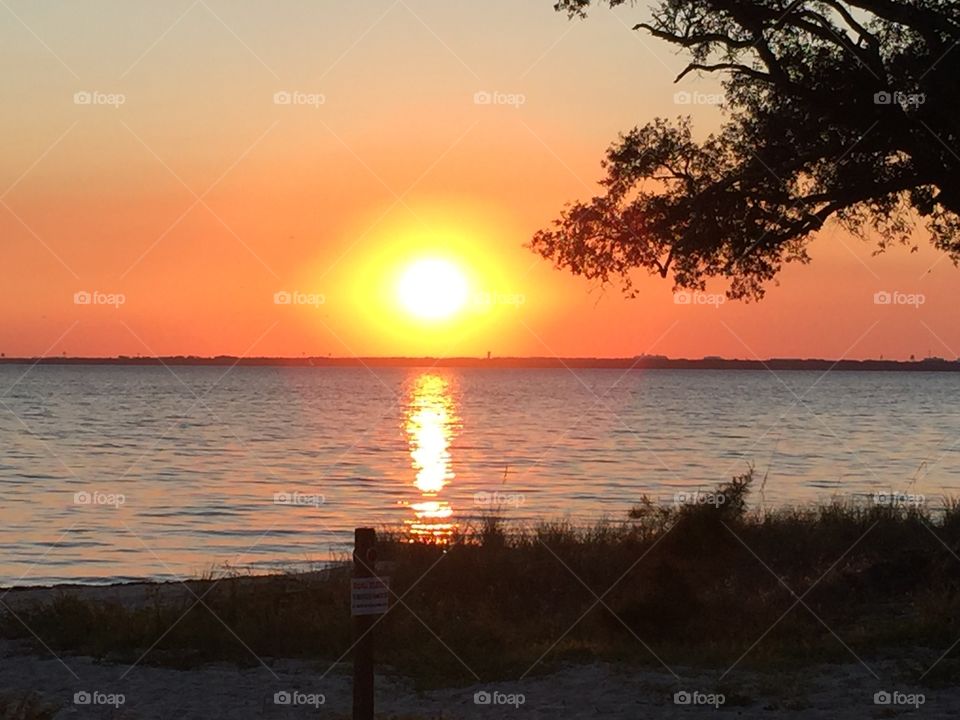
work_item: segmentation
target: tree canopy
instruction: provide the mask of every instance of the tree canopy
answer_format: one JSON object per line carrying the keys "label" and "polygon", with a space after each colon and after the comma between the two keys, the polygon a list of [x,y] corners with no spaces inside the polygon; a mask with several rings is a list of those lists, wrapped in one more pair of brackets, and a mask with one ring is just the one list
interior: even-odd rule
{"label": "tree canopy", "polygon": [[[812,235],[832,218],[859,237],[878,237],[878,252],[892,243],[910,243],[915,224],[924,222],[936,247],[948,253],[955,263],[960,259],[960,38],[960,4],[953,0],[824,0],[661,0],[652,9],[652,19],[633,28],[685,49],[690,62],[676,80],[697,72],[723,75],[723,128],[705,139],[695,140],[691,118],[656,119],[621,135],[606,154],[600,195],[567,206],[551,227],[535,234],[531,249],[576,274],[604,282],[619,281],[632,293],[630,273],[639,268],[673,279],[677,288],[702,289],[709,278],[726,279],[731,297],[757,299],[787,261],[809,262],[807,248]],[[635,4],[630,0],[559,0],[557,10],[584,17],[592,6]]]}

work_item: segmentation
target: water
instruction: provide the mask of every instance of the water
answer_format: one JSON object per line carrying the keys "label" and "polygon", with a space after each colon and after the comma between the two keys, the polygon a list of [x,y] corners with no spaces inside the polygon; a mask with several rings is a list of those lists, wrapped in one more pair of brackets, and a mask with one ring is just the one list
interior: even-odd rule
{"label": "water", "polygon": [[669,503],[678,491],[707,490],[753,463],[768,481],[752,501],[769,506],[807,503],[892,490],[924,495],[934,505],[945,495],[960,494],[960,415],[956,408],[960,374],[727,371],[515,370],[384,368],[287,368],[44,366],[0,366],[0,585],[192,576],[224,566],[260,571],[309,565],[348,552],[354,526],[392,524],[411,534],[441,539],[494,502],[508,519],[524,522],[568,516],[576,523],[623,516],[643,493]]}

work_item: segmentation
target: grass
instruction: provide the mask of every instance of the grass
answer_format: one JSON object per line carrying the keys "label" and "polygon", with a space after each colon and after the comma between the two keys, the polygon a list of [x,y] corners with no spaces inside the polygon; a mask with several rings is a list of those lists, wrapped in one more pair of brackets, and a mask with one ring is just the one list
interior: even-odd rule
{"label": "grass", "polygon": [[31,692],[22,692],[6,690],[0,692],[0,718],[7,720],[51,720],[61,707],[41,697],[39,693]]}
{"label": "grass", "polygon": [[[953,502],[936,514],[917,508],[841,503],[760,514],[746,503],[754,479],[750,472],[718,488],[711,502],[664,508],[643,498],[623,520],[584,528],[557,521],[526,529],[513,528],[494,516],[463,532],[448,546],[408,543],[403,536],[381,533],[380,556],[391,564],[392,588],[403,598],[377,626],[378,662],[427,686],[474,681],[474,672],[485,680],[548,670],[560,663],[601,660],[661,668],[653,653],[669,665],[726,668],[747,651],[739,667],[793,668],[815,663],[856,661],[834,633],[860,656],[899,658],[909,649],[933,662],[960,634],[960,508]],[[27,625],[55,649],[132,662],[152,646],[144,662],[184,667],[218,659],[256,665],[255,656],[314,659],[323,671],[351,647],[348,567],[323,574],[196,580],[190,586],[202,599],[158,600],[135,608],[92,602],[76,592],[60,592],[50,602],[17,612]],[[960,680],[960,654],[953,652],[925,680],[931,684]],[[0,634],[29,641],[31,636],[17,619],[0,615]]]}

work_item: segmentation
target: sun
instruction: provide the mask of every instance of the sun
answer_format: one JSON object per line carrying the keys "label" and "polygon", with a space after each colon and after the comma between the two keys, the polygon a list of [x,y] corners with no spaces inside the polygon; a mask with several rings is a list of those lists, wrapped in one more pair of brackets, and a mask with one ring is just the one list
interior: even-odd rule
{"label": "sun", "polygon": [[397,288],[398,299],[406,312],[418,319],[430,321],[448,319],[464,308],[468,298],[468,282],[463,272],[455,263],[445,259],[429,258],[414,261],[405,268],[400,278]]}

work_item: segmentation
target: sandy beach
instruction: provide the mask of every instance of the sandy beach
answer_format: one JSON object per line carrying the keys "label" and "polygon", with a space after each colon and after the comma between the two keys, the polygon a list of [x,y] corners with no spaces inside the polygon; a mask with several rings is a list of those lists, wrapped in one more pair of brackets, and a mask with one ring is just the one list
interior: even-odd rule
{"label": "sandy beach", "polygon": [[[676,678],[666,670],[605,662],[569,664],[545,674],[534,673],[523,679],[484,679],[471,685],[419,691],[399,670],[381,666],[376,679],[378,716],[409,720],[459,718],[467,720],[508,717],[634,720],[639,717],[678,718],[705,716],[811,718],[885,718],[916,713],[925,717],[948,718],[960,711],[960,687],[903,687],[895,679],[903,674],[906,655],[895,661],[867,658],[869,668],[856,662],[814,666],[792,671],[755,672],[737,669],[718,683],[718,671],[675,666]],[[160,719],[351,717],[351,667],[348,661],[332,663],[263,657],[242,667],[229,663],[208,663],[186,669],[156,666],[146,657],[137,662],[59,653],[19,641],[1,640],[0,651],[0,718],[71,718],[94,717]],[[1,602],[17,615],[65,593],[94,602],[115,602],[129,609],[157,602],[176,602],[192,595],[183,583],[132,583],[99,587],[33,588],[9,590]],[[277,578],[241,578],[222,582],[275,583]],[[890,704],[878,704],[876,693],[889,692]]]}
{"label": "sandy beach", "polygon": [[[639,717],[682,718],[691,716],[817,718],[882,718],[914,713],[915,708],[875,705],[876,682],[857,664],[824,667],[794,675],[737,675],[742,694],[719,706],[679,706],[672,701],[678,683],[666,672],[639,671],[607,664],[590,664],[520,681],[503,681],[418,693],[403,678],[377,676],[377,715],[394,718],[462,718],[466,720],[507,717],[634,720]],[[326,670],[303,662],[271,660],[268,667],[241,669],[217,664],[187,671],[97,662],[87,657],[63,657],[63,664],[56,658],[22,654],[8,643],[1,643],[0,682],[4,704],[32,693],[40,706],[52,710],[51,718],[101,717],[157,719],[178,718],[207,718],[350,717],[351,689],[348,665],[342,663],[321,679]],[[926,691],[919,715],[940,718],[955,717],[960,708],[960,688]],[[74,693],[95,690],[107,694],[123,694],[124,703],[116,708],[75,705]],[[322,704],[293,707],[274,704],[274,694],[284,691],[323,698]],[[493,691],[517,698],[517,705],[476,705],[475,694]],[[710,678],[685,669],[683,676],[687,687],[709,684]],[[48,716],[4,714],[4,718]]]}

